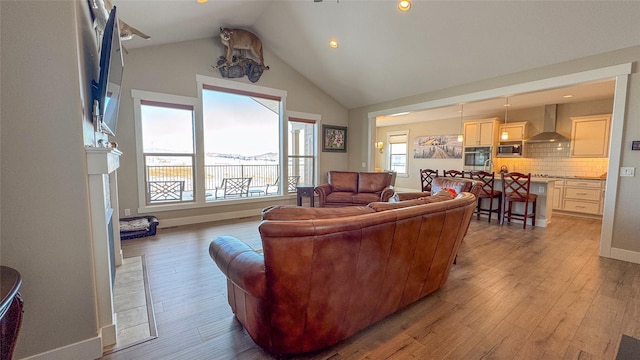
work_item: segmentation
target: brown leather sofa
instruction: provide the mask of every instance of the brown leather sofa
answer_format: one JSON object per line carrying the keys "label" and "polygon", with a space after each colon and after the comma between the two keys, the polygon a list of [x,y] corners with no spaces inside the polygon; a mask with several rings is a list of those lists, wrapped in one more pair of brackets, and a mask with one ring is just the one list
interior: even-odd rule
{"label": "brown leather sofa", "polygon": [[432,182],[432,187],[430,192],[414,192],[396,193],[397,197],[397,200],[406,200],[429,196],[437,193],[446,188],[454,189],[457,193],[466,192],[472,192],[477,197],[480,191],[480,187],[475,188],[476,182],[475,180],[463,178],[441,177],[435,177]]}
{"label": "brown leather sofa", "polygon": [[320,185],[315,187],[315,191],[319,196],[319,207],[328,207],[361,206],[378,201],[388,201],[394,194],[393,187],[391,186],[392,174],[388,172],[360,172],[328,171],[328,183]]}
{"label": "brown leather sofa", "polygon": [[314,351],[333,345],[437,290],[446,282],[459,246],[468,227],[476,205],[476,197],[470,193],[463,193],[454,198],[446,192],[435,196],[393,203],[377,202],[364,206],[337,209],[331,208],[273,207],[265,210],[264,219],[259,226],[264,253],[257,252],[239,240],[228,236],[218,238],[210,244],[209,254],[227,278],[228,300],[233,312],[256,343],[274,354],[296,354]]}

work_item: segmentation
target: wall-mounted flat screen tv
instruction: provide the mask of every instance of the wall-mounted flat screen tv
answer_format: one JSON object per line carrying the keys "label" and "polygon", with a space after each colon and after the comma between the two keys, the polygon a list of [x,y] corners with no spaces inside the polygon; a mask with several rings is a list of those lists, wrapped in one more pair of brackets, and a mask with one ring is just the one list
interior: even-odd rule
{"label": "wall-mounted flat screen tv", "polygon": [[124,66],[118,21],[116,13],[116,7],[114,6],[111,11],[103,33],[99,63],[100,69],[98,81],[93,83],[93,97],[97,104],[93,109],[97,112],[94,117],[98,122],[97,130],[115,136],[118,118],[118,114],[121,84],[123,75]]}

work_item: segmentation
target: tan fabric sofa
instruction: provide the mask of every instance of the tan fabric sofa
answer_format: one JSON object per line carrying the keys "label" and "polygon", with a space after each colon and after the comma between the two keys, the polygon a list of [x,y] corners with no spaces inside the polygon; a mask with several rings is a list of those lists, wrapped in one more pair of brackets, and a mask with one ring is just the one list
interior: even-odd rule
{"label": "tan fabric sofa", "polygon": [[328,207],[361,206],[378,201],[388,201],[395,193],[391,185],[392,178],[392,174],[388,172],[358,172],[328,171],[328,183],[320,185],[315,187],[315,191],[319,196],[319,207]]}
{"label": "tan fabric sofa", "polygon": [[446,282],[458,248],[469,225],[476,203],[475,195],[464,192],[454,199],[447,192],[435,196],[394,203],[376,202],[366,206],[337,209],[332,208],[273,207],[265,210],[264,219],[259,226],[264,253],[258,253],[239,240],[232,237],[219,237],[210,244],[209,254],[227,278],[228,300],[233,312],[256,343],[274,354],[295,354],[315,351],[335,344],[437,290]]}

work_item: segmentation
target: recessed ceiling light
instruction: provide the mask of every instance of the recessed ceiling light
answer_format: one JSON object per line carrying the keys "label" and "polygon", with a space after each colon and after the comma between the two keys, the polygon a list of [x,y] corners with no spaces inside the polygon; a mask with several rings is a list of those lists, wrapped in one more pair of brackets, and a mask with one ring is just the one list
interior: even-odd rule
{"label": "recessed ceiling light", "polygon": [[409,0],[400,0],[398,3],[398,8],[402,11],[408,11],[411,7],[411,1]]}
{"label": "recessed ceiling light", "polygon": [[202,4],[207,2],[209,0],[196,0],[197,2]]}
{"label": "recessed ceiling light", "polygon": [[564,95],[563,98],[571,98],[574,96],[571,94],[566,94],[568,95]]}
{"label": "recessed ceiling light", "polygon": [[338,41],[334,39],[329,41],[329,46],[333,48],[337,48],[338,46]]}

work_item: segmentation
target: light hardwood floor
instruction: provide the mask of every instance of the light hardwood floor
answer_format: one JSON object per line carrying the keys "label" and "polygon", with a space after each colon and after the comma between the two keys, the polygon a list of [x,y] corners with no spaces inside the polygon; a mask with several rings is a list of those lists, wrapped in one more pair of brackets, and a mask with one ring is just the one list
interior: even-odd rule
{"label": "light hardwood floor", "polygon": [[[547,228],[523,228],[516,224],[502,226],[474,218],[445,287],[402,311],[334,346],[318,353],[295,357],[301,359],[615,359],[621,333],[640,338],[640,265],[600,258],[598,254],[601,221],[554,215],[553,223]],[[245,221],[206,224],[159,230],[157,237],[123,241],[125,257],[145,254],[159,338],[107,355],[102,359],[277,359],[255,345],[233,316],[226,300],[225,278],[208,255],[208,244],[219,235],[233,235],[254,247],[261,247],[257,230],[258,220],[250,219]]]}

